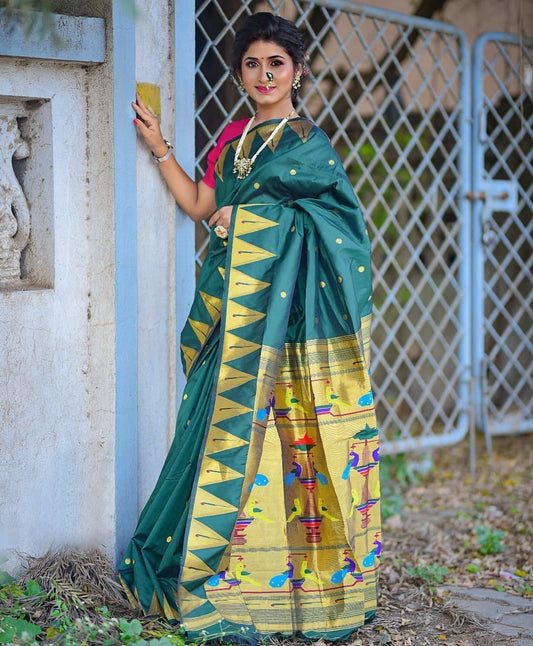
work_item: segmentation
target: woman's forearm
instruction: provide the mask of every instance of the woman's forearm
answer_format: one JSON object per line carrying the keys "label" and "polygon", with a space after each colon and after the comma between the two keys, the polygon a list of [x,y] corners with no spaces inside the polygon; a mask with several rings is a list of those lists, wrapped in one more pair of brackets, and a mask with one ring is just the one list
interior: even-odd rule
{"label": "woman's forearm", "polygon": [[175,159],[173,154],[168,159],[158,164],[162,175],[170,191],[180,208],[194,221],[198,221],[206,218],[214,212],[216,207],[214,196],[214,190],[209,187],[202,182],[197,183],[192,180]]}
{"label": "woman's forearm", "polygon": [[197,183],[187,175],[175,158],[169,145],[162,136],[158,120],[143,102],[138,92],[135,101],[131,104],[136,113],[135,126],[156,159],[161,172],[172,195],[182,210],[195,222],[206,218],[214,212],[216,208],[214,189],[201,182]]}

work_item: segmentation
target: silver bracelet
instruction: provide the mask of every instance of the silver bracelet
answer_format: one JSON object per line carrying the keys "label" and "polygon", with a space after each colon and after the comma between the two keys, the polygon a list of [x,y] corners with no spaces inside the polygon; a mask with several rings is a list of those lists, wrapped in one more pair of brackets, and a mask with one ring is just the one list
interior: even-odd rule
{"label": "silver bracelet", "polygon": [[164,139],[164,141],[168,148],[167,152],[161,157],[156,157],[152,151],[152,155],[154,159],[156,163],[161,163],[167,160],[170,156],[172,154],[173,146],[168,140]]}

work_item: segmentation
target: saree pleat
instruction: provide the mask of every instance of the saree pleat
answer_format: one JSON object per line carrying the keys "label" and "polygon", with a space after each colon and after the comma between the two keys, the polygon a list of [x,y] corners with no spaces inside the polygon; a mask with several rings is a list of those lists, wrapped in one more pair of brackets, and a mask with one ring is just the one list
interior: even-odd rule
{"label": "saree pleat", "polygon": [[[342,639],[374,615],[376,607],[376,582],[381,546],[379,506],[379,445],[369,373],[369,334],[372,304],[369,241],[357,201],[339,161],[324,134],[305,119],[296,119],[263,151],[249,178],[237,181],[232,171],[235,141],[227,143],[217,163],[217,206],[233,205],[231,235],[225,242],[211,235],[210,250],[199,277],[195,301],[181,338],[182,355],[188,381],[176,426],[176,436],[157,485],[144,510],[119,571],[129,595],[145,609],[180,621],[192,636],[244,631],[258,635],[299,633],[311,638]],[[269,135],[276,122],[267,122],[249,132],[245,148],[253,153]]]}

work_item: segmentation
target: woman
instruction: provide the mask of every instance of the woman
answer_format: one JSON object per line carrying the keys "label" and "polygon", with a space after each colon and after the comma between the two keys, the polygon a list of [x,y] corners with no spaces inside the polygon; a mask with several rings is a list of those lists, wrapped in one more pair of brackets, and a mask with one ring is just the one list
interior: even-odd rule
{"label": "woman", "polygon": [[253,638],[274,633],[340,640],[374,616],[376,604],[376,577],[380,550],[378,440],[369,376],[369,330],[372,304],[369,241],[356,198],[340,162],[323,131],[297,114],[293,104],[305,65],[303,39],[293,23],[265,12],[250,16],[235,38],[231,64],[233,76],[258,107],[254,117],[227,125],[209,158],[206,175],[197,185],[181,169],[161,135],[158,124],[137,95],[135,124],[150,148],[175,199],[194,221],[207,217],[212,230],[209,251],[199,276],[195,300],[181,339],[183,363],[188,379],[177,420],[176,435],[155,490],[146,506],[120,568],[121,579],[132,600],[149,612],[182,622],[190,636],[244,633]]}

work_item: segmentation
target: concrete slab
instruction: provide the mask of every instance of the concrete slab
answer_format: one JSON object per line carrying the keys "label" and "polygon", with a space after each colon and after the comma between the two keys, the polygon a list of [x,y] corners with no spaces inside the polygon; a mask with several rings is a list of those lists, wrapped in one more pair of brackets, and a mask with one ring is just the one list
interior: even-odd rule
{"label": "concrete slab", "polygon": [[440,586],[440,590],[448,592],[448,599],[453,605],[478,617],[493,631],[513,638],[513,644],[520,646],[533,646],[533,601],[504,592],[482,588],[469,588],[457,586]]}

